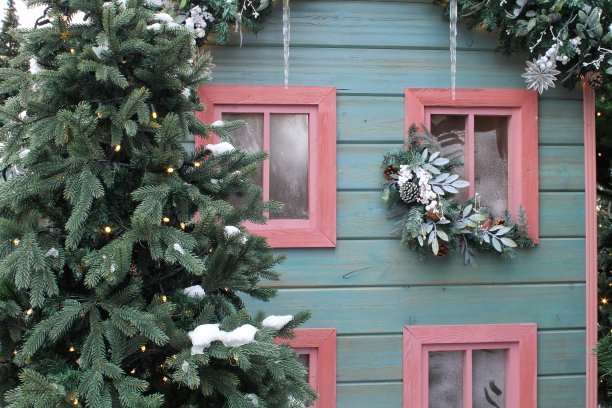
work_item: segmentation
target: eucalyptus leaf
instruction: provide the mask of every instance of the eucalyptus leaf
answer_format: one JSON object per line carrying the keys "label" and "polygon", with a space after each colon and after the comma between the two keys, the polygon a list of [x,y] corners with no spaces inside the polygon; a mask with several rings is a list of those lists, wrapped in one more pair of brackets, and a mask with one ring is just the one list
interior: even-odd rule
{"label": "eucalyptus leaf", "polygon": [[497,238],[493,237],[492,240],[492,244],[496,251],[497,250],[498,252],[502,252],[502,250],[500,242]]}
{"label": "eucalyptus leaf", "polygon": [[417,239],[419,243],[421,247],[422,246],[424,245],[424,241],[422,236],[420,234],[419,236],[418,234]]}
{"label": "eucalyptus leaf", "polygon": [[449,159],[440,157],[440,158],[435,159],[433,162],[434,165],[438,166],[442,166],[446,165],[450,162]]}
{"label": "eucalyptus leaf", "polygon": [[426,233],[430,233],[433,229],[434,225],[431,223],[428,224],[427,223],[425,229]]}
{"label": "eucalyptus leaf", "polygon": [[443,189],[436,185],[432,185],[432,190],[437,194],[442,196],[446,194],[445,193]]}
{"label": "eucalyptus leaf", "polygon": [[484,221],[486,218],[487,217],[479,213],[476,213],[469,216],[470,221],[471,220],[477,222]]}
{"label": "eucalyptus leaf", "polygon": [[444,219],[440,219],[440,220],[436,222],[436,224],[445,225],[445,224],[449,224],[451,221],[445,218]]}
{"label": "eucalyptus leaf", "polygon": [[428,239],[428,244],[430,244],[436,240],[436,230],[432,230],[429,234]]}
{"label": "eucalyptus leaf", "polygon": [[469,182],[464,180],[457,180],[450,184],[454,187],[459,188],[465,188],[469,186]]}
{"label": "eucalyptus leaf", "polygon": [[464,218],[468,216],[472,210],[473,206],[474,205],[470,204],[464,208],[463,212],[463,216]]}
{"label": "eucalyptus leaf", "polygon": [[448,236],[444,231],[438,230],[437,232],[437,236],[441,239],[448,242],[449,241],[449,237]]}
{"label": "eucalyptus leaf", "polygon": [[496,225],[495,225],[488,229],[489,232],[494,232],[504,227],[504,225],[500,224]]}
{"label": "eucalyptus leaf", "polygon": [[459,192],[456,188],[450,185],[445,185],[447,184],[443,185],[444,190],[448,191],[447,192],[455,194]]}
{"label": "eucalyptus leaf", "polygon": [[427,161],[428,153],[428,149],[426,149],[428,148],[424,149],[424,151],[423,151],[421,156],[423,161]]}
{"label": "eucalyptus leaf", "polygon": [[440,183],[446,180],[451,175],[448,173],[442,173],[433,181],[436,183]]}
{"label": "eucalyptus leaf", "polygon": [[458,179],[459,177],[459,175],[455,174],[453,174],[449,176],[446,180],[447,183],[451,183]]}
{"label": "eucalyptus leaf", "polygon": [[517,247],[517,246],[516,242],[509,238],[503,237],[499,239],[501,239],[502,243],[508,247],[512,247],[513,248]]}
{"label": "eucalyptus leaf", "polygon": [[500,229],[495,235],[499,237],[500,236],[504,235],[509,232],[512,228],[510,227],[504,227]]}
{"label": "eucalyptus leaf", "polygon": [[433,174],[437,175],[441,174],[440,170],[433,166],[429,164],[424,164],[422,168],[425,170],[426,170]]}
{"label": "eucalyptus leaf", "polygon": [[429,162],[433,162],[440,154],[440,152],[438,151],[433,153],[432,153],[428,160]]}
{"label": "eucalyptus leaf", "polygon": [[439,250],[439,244],[437,239],[431,243],[432,249],[432,253],[433,251],[434,255],[437,255]]}
{"label": "eucalyptus leaf", "polygon": [[390,195],[390,189],[388,183],[384,188],[382,194],[382,199],[384,202],[388,202]]}
{"label": "eucalyptus leaf", "polygon": [[489,234],[485,233],[483,236],[483,240],[487,243],[490,243],[490,238]]}

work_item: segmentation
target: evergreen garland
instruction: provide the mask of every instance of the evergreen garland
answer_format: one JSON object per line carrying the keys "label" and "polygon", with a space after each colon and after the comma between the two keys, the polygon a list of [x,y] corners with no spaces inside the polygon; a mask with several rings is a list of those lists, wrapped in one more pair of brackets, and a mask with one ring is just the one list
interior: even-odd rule
{"label": "evergreen garland", "polygon": [[[612,2],[603,0],[558,0],[548,1],[526,0],[459,0],[460,15],[467,23],[468,27],[478,27],[498,34],[500,50],[506,54],[527,53],[536,67],[529,65],[526,74],[539,75],[553,75],[547,86],[554,86],[554,82],[557,77],[565,87],[572,88],[582,78],[590,82],[586,75],[592,76],[596,73],[595,78],[591,85],[599,86],[612,75]],[[446,8],[449,2],[439,1]]]}

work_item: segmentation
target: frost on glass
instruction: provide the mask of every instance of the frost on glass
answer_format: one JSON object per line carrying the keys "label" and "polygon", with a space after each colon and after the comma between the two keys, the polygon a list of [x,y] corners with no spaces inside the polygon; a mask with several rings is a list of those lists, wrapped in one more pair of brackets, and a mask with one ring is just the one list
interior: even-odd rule
{"label": "frost on glass", "polygon": [[[298,360],[302,365],[308,369],[309,369],[310,365],[310,354],[298,354]],[[309,382],[308,373],[307,371],[305,378],[305,382]]]}
{"label": "frost on glass", "polygon": [[508,197],[508,117],[490,116],[475,116],[474,123],[475,128],[474,139],[475,152],[474,157],[474,190],[480,194],[482,204],[490,207],[494,216],[502,217],[507,209]]}
{"label": "frost on glass", "polygon": [[270,219],[308,219],[308,149],[309,145],[308,134],[308,114],[270,114],[270,200],[282,202],[285,206],[281,214],[270,214]]}
{"label": "frost on glass", "polygon": [[474,350],[472,353],[472,373],[473,371],[472,388],[473,408],[505,408],[506,359],[507,350],[503,349],[497,350]]}
{"label": "frost on glass", "polygon": [[[467,120],[467,116],[463,115],[431,115],[431,132],[437,139],[441,145],[441,156],[450,159],[458,159],[464,164],[465,158],[464,154]],[[461,189],[455,197],[460,200],[467,200],[468,189]],[[457,174],[464,179],[465,177],[465,170],[463,165],[456,166],[453,172]]]}
{"label": "frost on glass", "polygon": [[429,352],[429,408],[462,408],[463,402],[463,351],[439,351],[435,352]]}
{"label": "frost on glass", "polygon": [[[261,113],[222,113],[222,120],[227,121],[233,121],[240,120],[245,122],[244,126],[230,132],[234,140],[234,145],[236,148],[251,154],[263,151],[263,131],[264,115]],[[260,163],[259,169],[253,177],[253,181],[259,186],[263,186],[263,168]]]}

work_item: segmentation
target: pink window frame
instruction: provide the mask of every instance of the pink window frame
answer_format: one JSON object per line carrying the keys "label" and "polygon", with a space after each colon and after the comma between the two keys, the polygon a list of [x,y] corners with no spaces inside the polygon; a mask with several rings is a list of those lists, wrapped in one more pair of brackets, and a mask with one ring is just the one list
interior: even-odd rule
{"label": "pink window frame", "polygon": [[403,373],[404,377],[404,408],[429,408],[428,376],[428,352],[435,351],[464,350],[463,388],[463,406],[468,407],[472,406],[472,350],[481,349],[507,349],[506,380],[506,408],[537,408],[537,324],[501,324],[495,325],[420,326],[404,326],[404,355]]}
{"label": "pink window frame", "polygon": [[[450,89],[415,88],[405,90],[406,135],[411,125],[423,125],[430,129],[430,119],[432,114],[468,115],[467,129],[473,129],[473,116],[478,115],[510,116],[509,136],[508,185],[508,210],[515,218],[520,205],[525,209],[528,217],[527,229],[530,236],[537,244],[539,237],[538,129],[538,96],[536,92],[527,90],[495,89],[457,89],[455,101],[451,97]],[[474,137],[469,131],[466,135],[466,169],[473,169],[474,162],[473,149]],[[469,190],[470,197],[474,194],[473,175],[469,174],[472,178]]]}
{"label": "pink window frame", "polygon": [[311,408],[335,408],[336,404],[336,329],[295,329],[295,338],[291,340],[281,339],[276,339],[277,344],[289,344],[300,355],[309,354],[309,383],[312,388],[318,392],[319,397]]}
{"label": "pink window frame", "polygon": [[[332,87],[301,87],[255,86],[213,85],[199,87],[199,96],[206,108],[205,112],[197,112],[198,118],[208,124],[220,119],[223,112],[235,112],[264,113],[264,150],[269,149],[269,115],[273,113],[307,113],[309,117],[309,167],[308,171],[309,183],[309,220],[269,220],[265,226],[249,223],[244,224],[252,233],[266,237],[270,246],[277,248],[316,247],[335,247],[336,241],[336,89]],[[269,161],[265,160],[263,170],[263,180],[264,200],[269,200]],[[196,138],[196,148],[220,141],[213,133],[210,139]]]}

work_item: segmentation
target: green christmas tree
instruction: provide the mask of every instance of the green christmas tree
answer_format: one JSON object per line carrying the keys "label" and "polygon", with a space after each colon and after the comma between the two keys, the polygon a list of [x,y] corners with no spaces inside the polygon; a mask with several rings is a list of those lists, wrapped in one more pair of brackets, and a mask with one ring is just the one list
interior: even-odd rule
{"label": "green christmas tree", "polygon": [[[242,221],[265,222],[263,212],[278,210],[278,205],[261,202],[262,191],[250,181],[265,153],[250,155],[233,149],[229,132],[240,123],[199,123],[194,113],[203,109],[197,98],[196,87],[210,79],[210,56],[196,52],[193,31],[177,23],[153,4],[138,0],[47,0],[34,2],[48,8],[40,26],[24,35],[21,52],[12,64],[30,63],[31,73],[8,67],[0,70],[0,93],[18,92],[0,107],[1,132],[8,138],[2,163],[18,169],[0,188],[0,405],[9,408],[100,407],[301,407],[310,405],[316,396],[305,381],[306,371],[289,345],[276,345],[274,338],[292,336],[292,330],[308,317],[306,311],[294,316],[251,316],[239,295],[268,301],[276,291],[260,286],[261,280],[278,278],[272,268],[280,261],[262,238],[249,235],[241,226]],[[180,143],[191,134],[207,135],[213,130],[227,141],[188,154]],[[72,22],[77,14],[85,17],[82,23]],[[236,206],[234,196],[245,197]]]}
{"label": "green christmas tree", "polygon": [[15,0],[7,0],[7,5],[5,11],[5,16],[2,22],[2,27],[0,31],[0,67],[9,67],[9,61],[17,56],[19,45],[15,37],[11,31],[17,28],[19,24],[19,22],[15,5]]}

